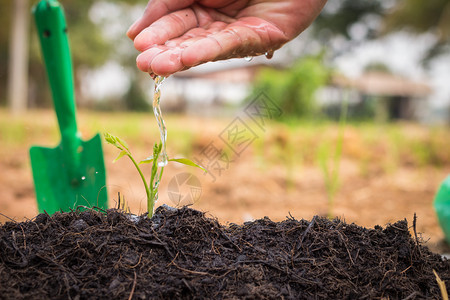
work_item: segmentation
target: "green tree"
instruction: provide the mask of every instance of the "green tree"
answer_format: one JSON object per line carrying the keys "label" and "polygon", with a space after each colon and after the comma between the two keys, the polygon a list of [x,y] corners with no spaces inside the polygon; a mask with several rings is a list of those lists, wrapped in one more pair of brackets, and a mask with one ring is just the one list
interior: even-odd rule
{"label": "green tree", "polygon": [[150,111],[150,105],[147,101],[147,98],[145,94],[139,85],[139,82],[136,80],[132,80],[130,86],[130,87],[126,95],[125,96],[124,95],[126,108],[131,111]]}
{"label": "green tree", "polygon": [[386,16],[385,23],[384,32],[388,33],[404,29],[417,33],[431,32],[436,35],[437,41],[430,50],[426,58],[426,59],[430,59],[438,55],[449,51],[450,41],[450,0],[431,0],[427,1],[415,0],[404,1],[398,2],[396,6],[391,13]]}
{"label": "green tree", "polygon": [[353,24],[358,23],[365,25],[367,29],[365,38],[372,38],[376,37],[377,29],[372,23],[373,20],[381,20],[386,10],[386,5],[383,5],[384,1],[378,0],[361,0],[357,1],[351,0],[334,0],[327,3],[322,12],[315,21],[313,26],[316,32],[327,34],[321,35],[323,40],[324,39],[328,40],[330,36],[342,36],[350,40],[351,38],[350,29]]}
{"label": "green tree", "polygon": [[[77,99],[80,100],[80,83],[79,79],[76,75],[81,68],[93,68],[101,66],[109,59],[112,48],[105,39],[101,31],[100,27],[95,25],[89,16],[89,10],[96,1],[86,1],[64,0],[60,2],[64,8],[72,57],[73,66],[75,74],[74,78]],[[49,106],[51,102],[48,86],[43,63],[41,56],[41,51],[35,29],[34,19],[32,17],[31,24],[31,36],[30,59],[29,64],[30,84],[33,91],[31,102],[33,106]]]}
{"label": "green tree", "polygon": [[11,25],[10,27],[13,13],[13,1],[0,1],[0,18],[2,21],[2,26],[0,26],[0,104],[6,104],[6,93],[7,89],[6,87],[8,75],[9,48]]}
{"label": "green tree", "polygon": [[[103,2],[115,4],[124,11],[123,14],[126,15],[129,8],[136,4],[146,4],[141,0],[105,0],[101,1],[97,0],[82,1],[76,0],[59,0],[64,7],[69,34],[69,38],[72,56],[74,70],[76,75],[81,68],[93,69],[100,66],[112,58],[117,59],[121,58],[129,67],[134,67],[134,57],[135,53],[131,53],[127,56],[117,54],[119,48],[116,40],[108,39],[102,31],[102,27],[93,20],[89,15],[90,10],[96,3]],[[41,58],[41,52],[35,30],[34,20],[32,18],[31,9],[38,1],[30,1],[29,10],[30,23],[29,62],[28,66],[29,72],[30,96],[31,94],[30,106],[50,106],[51,100],[45,72]],[[8,69],[10,33],[12,21],[13,1],[0,1],[0,17],[3,23],[0,29],[0,105],[6,105],[6,84],[8,76]],[[126,27],[125,25],[120,43],[129,43],[132,49],[132,44],[125,36]],[[75,86],[78,91],[77,96],[79,96],[79,78],[75,77]]]}
{"label": "green tree", "polygon": [[281,70],[270,68],[265,68],[260,71],[254,83],[253,89],[256,93],[262,90],[267,94],[269,98],[276,102],[282,111],[282,118],[297,117],[311,117],[317,110],[315,98],[315,94],[318,89],[326,84],[330,74],[330,71],[322,62],[321,56],[308,56],[300,59],[294,64],[292,68]]}
{"label": "green tree", "polygon": [[20,113],[26,109],[28,90],[28,35],[29,31],[28,22],[28,14],[29,0],[14,0],[13,18],[14,24],[11,29],[10,37],[10,42],[8,64],[8,99],[11,113],[15,114]]}

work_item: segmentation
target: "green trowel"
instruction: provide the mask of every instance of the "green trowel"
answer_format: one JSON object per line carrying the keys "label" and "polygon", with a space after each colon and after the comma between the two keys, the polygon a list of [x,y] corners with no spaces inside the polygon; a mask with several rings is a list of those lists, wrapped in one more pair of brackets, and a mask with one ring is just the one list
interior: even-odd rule
{"label": "green trowel", "polygon": [[61,134],[61,143],[55,148],[48,148],[33,146],[30,151],[32,169],[38,206],[39,211],[51,214],[57,211],[67,211],[81,206],[107,208],[106,176],[100,135],[98,134],[88,141],[81,140],[77,127],[72,65],[65,19],[62,6],[55,0],[41,0],[33,9],[36,25],[52,93],[54,106]]}
{"label": "green trowel", "polygon": [[450,245],[450,174],[441,184],[435,196],[433,204],[438,218],[439,223],[444,233],[446,242]]}

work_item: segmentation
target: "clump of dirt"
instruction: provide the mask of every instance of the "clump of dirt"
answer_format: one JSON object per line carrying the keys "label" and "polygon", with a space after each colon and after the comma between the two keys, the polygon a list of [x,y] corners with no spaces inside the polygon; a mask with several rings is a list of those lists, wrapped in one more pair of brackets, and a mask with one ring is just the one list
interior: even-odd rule
{"label": "clump of dirt", "polygon": [[90,211],[38,215],[34,220],[20,223],[8,222],[0,227],[0,298],[9,299],[246,299],[370,299],[378,298],[395,299],[440,298],[440,291],[433,273],[433,268],[445,282],[450,280],[450,262],[431,252],[409,233],[407,220],[383,227],[368,229],[336,219],[315,217],[310,221],[288,218],[282,222],[274,222],[266,218],[238,225],[232,224],[224,226],[200,212],[189,208],[175,209],[159,207],[153,219],[133,218],[121,211],[109,210],[105,213]]}

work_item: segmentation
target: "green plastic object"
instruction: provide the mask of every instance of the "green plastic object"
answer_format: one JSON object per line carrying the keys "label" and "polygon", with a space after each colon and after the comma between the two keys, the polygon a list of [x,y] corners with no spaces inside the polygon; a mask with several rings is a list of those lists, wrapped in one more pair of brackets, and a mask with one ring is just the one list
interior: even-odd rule
{"label": "green plastic object", "polygon": [[53,101],[61,135],[61,142],[56,148],[48,148],[33,146],[30,150],[31,163],[39,212],[46,212],[51,214],[57,211],[67,211],[81,206],[107,208],[106,176],[100,135],[98,134],[88,141],[81,140],[77,127],[72,66],[66,23],[62,6],[55,0],[41,0],[33,9],[37,30],[53,98]]}
{"label": "green plastic object", "polygon": [[446,242],[450,244],[450,176],[448,176],[442,183],[435,197],[434,202],[434,208],[436,212],[438,217],[439,223],[445,235]]}

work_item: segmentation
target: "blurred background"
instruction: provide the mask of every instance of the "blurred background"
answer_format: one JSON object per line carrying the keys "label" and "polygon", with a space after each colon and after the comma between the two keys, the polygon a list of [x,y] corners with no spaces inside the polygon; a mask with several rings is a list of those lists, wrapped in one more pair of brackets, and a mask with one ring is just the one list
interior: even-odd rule
{"label": "blurred background", "polygon": [[[282,220],[290,214],[297,218],[310,218],[316,214],[340,217],[363,226],[371,227],[406,218],[411,222],[415,212],[418,217],[418,228],[433,249],[443,251],[442,234],[432,207],[434,194],[450,169],[450,1],[390,0],[334,0],[329,2],[311,27],[268,59],[264,56],[209,63],[171,76],[163,83],[161,104],[168,130],[168,156],[183,156],[205,164],[210,173],[169,165],[165,171],[158,204],[181,205],[191,204],[224,222],[239,223],[268,215],[272,220]],[[66,12],[74,68],[79,130],[86,140],[97,132],[110,132],[126,140],[138,160],[147,157],[160,135],[151,110],[153,80],[135,67],[136,51],[124,32],[143,12],[146,0],[60,0]],[[0,143],[0,191],[0,221],[32,218],[37,212],[28,153],[30,145],[54,146],[60,139],[31,10],[34,1],[15,0],[0,2]],[[124,197],[132,213],[145,213],[145,192],[131,163],[123,159],[113,164],[116,150],[104,144],[110,206],[117,206],[119,196]],[[186,172],[197,178],[199,183],[173,182],[177,175]],[[230,139],[230,133],[245,130],[239,141]],[[173,201],[173,194],[183,201]]]}

